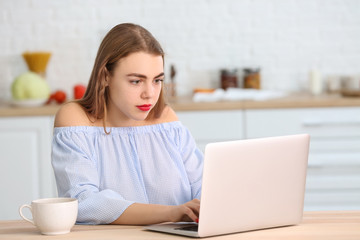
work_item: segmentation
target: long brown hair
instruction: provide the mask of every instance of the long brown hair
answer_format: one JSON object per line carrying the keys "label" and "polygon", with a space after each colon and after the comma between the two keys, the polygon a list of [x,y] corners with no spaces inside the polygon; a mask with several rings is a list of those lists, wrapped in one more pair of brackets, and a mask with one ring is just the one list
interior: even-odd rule
{"label": "long brown hair", "polygon": [[[104,38],[98,50],[94,65],[86,91],[83,97],[78,102],[85,110],[90,117],[103,120],[103,126],[106,133],[106,115],[107,105],[109,98],[109,91],[105,79],[108,74],[112,75],[117,63],[119,59],[123,58],[133,53],[143,51],[152,54],[162,56],[164,61],[164,52],[159,43],[148,30],[138,25],[129,23],[124,23],[115,26],[110,30]],[[147,117],[147,119],[159,118],[166,104],[162,86],[158,101]]]}

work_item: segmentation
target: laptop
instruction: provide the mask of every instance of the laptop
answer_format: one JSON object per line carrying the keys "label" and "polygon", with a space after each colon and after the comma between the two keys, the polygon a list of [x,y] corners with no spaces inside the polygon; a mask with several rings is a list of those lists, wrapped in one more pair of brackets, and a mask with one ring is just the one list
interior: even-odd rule
{"label": "laptop", "polygon": [[195,237],[205,237],[219,235],[299,224],[302,219],[310,136],[306,134],[293,135],[221,142],[207,144],[205,149],[200,208],[199,223],[165,223],[146,226],[146,230],[156,231]]}

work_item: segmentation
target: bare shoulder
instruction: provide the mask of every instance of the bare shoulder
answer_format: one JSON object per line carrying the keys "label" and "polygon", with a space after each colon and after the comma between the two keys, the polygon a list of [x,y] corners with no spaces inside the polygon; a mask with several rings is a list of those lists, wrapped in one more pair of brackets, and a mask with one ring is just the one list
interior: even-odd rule
{"label": "bare shoulder", "polygon": [[160,119],[159,117],[159,121],[163,123],[164,122],[169,122],[178,121],[178,118],[174,110],[168,105],[164,108],[164,109],[162,113]]}
{"label": "bare shoulder", "polygon": [[75,102],[70,102],[61,106],[61,107],[56,114],[55,118],[54,127],[58,127],[77,126],[87,126],[92,125],[92,124],[83,108],[77,103]]}

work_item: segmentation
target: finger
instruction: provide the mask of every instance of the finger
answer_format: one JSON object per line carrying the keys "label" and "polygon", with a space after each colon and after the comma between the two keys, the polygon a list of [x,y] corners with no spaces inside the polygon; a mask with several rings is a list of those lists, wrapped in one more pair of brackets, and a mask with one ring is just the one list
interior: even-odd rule
{"label": "finger", "polygon": [[198,214],[200,210],[200,202],[198,201],[192,201],[188,203],[187,206],[192,209],[192,210]]}
{"label": "finger", "polygon": [[185,204],[185,205],[192,206],[196,208],[200,207],[200,201],[198,199],[194,199],[190,201]]}
{"label": "finger", "polygon": [[197,222],[198,220],[198,216],[192,209],[187,207],[185,211],[185,213],[192,221]]}

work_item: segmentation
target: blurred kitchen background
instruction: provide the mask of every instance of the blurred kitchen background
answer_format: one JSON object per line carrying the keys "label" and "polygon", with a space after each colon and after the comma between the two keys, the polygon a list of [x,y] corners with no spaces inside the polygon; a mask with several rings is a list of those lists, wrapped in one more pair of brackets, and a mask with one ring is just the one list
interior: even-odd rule
{"label": "blurred kitchen background", "polygon": [[[99,44],[106,33],[118,23],[131,22],[144,26],[160,41],[166,53],[165,75],[167,84],[172,77],[176,84],[177,97],[170,102],[183,124],[189,128],[201,150],[210,142],[304,133],[311,134],[311,140],[304,210],[345,210],[360,209],[360,0],[164,0],[0,0],[0,188],[2,192],[0,203],[0,219],[19,219],[18,207],[35,199],[56,196],[55,182],[50,162],[52,132],[54,116],[60,105],[55,103],[40,107],[14,106],[11,102],[12,96],[10,88],[15,78],[29,69],[22,55],[26,52],[46,51],[52,53],[44,76],[52,92],[60,89],[66,92],[69,101],[73,98],[73,89],[76,84],[87,85]],[[259,88],[244,92],[244,68],[260,69],[259,75],[251,80]],[[221,71],[230,85],[234,83],[231,73],[235,70],[238,87],[225,92],[221,88]],[[259,91],[264,94],[259,96],[252,90]]]}
{"label": "blurred kitchen background", "polygon": [[341,75],[360,76],[360,1],[356,0],[229,0],[219,1],[211,0],[183,1],[159,0],[107,0],[103,1],[89,0],[0,0],[0,97],[8,100],[11,96],[9,89],[14,78],[28,69],[21,55],[25,51],[50,51],[52,55],[48,65],[46,78],[52,90],[63,89],[71,95],[73,85],[77,83],[87,83],[98,47],[106,32],[118,23],[131,22],[139,24],[150,30],[161,43],[166,52],[166,71],[169,76],[169,64],[174,64],[177,71],[176,81],[178,95],[191,94],[194,88],[219,88],[219,71],[224,68],[231,69],[236,68],[261,67],[261,85],[263,89],[291,91],[307,90],[309,72],[313,69],[320,71],[323,77]]}

